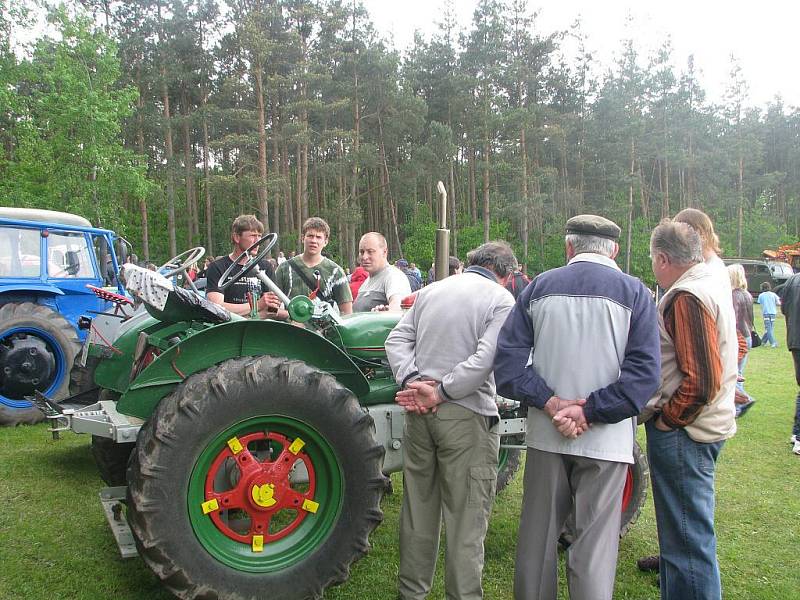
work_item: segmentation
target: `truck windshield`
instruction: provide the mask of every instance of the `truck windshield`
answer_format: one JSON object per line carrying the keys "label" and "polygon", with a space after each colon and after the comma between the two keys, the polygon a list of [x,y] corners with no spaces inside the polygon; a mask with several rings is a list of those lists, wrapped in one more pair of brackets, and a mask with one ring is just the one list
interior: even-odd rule
{"label": "truck windshield", "polygon": [[12,227],[0,227],[0,277],[11,277],[38,278],[40,274],[40,230]]}
{"label": "truck windshield", "polygon": [[94,278],[94,270],[91,258],[91,251],[84,233],[50,231],[47,241],[48,265],[49,278]]}

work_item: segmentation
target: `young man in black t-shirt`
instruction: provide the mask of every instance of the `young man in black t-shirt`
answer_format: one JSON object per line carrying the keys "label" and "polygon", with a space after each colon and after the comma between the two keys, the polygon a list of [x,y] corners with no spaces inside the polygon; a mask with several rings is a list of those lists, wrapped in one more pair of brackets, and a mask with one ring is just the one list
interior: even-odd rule
{"label": "young man in black t-shirt", "polygon": [[[234,260],[263,235],[263,226],[254,215],[241,215],[233,221],[231,233],[233,247],[230,254],[219,258],[210,264],[207,270],[207,281],[206,296],[208,300],[219,305],[236,314],[247,316],[250,312],[247,296],[249,291],[259,297],[257,306],[260,317],[284,320],[288,318],[287,310],[280,308],[281,302],[277,295],[270,291],[252,272],[232,285],[224,293],[219,289],[220,277],[232,265]],[[260,261],[259,266],[270,279],[274,279],[274,271],[267,261]],[[249,259],[245,256],[233,270],[231,275],[234,276],[241,271],[241,266]],[[256,248],[251,253],[256,254]]]}

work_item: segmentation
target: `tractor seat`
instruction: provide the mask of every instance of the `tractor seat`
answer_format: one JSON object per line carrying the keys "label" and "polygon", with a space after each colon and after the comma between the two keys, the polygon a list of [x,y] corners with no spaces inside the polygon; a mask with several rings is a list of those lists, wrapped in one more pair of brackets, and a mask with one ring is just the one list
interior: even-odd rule
{"label": "tractor seat", "polygon": [[231,313],[222,307],[209,301],[193,292],[176,286],[166,278],[155,271],[151,271],[132,264],[125,264],[121,270],[121,276],[129,293],[144,302],[147,310],[152,316],[163,322],[197,321],[215,323],[225,323],[231,321]]}

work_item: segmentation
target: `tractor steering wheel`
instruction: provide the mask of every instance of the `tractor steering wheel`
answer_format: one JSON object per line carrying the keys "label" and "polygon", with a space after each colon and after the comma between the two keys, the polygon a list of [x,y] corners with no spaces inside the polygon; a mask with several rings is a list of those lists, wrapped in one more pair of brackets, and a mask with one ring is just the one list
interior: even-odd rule
{"label": "tractor steering wheel", "polygon": [[201,247],[195,247],[180,254],[170,259],[158,268],[158,272],[162,274],[165,278],[170,278],[181,273],[185,273],[189,268],[197,263],[205,254],[205,248]]}
{"label": "tractor steering wheel", "polygon": [[[222,275],[219,280],[218,289],[223,292],[246,275],[263,259],[276,243],[278,239],[278,233],[267,233],[239,255]],[[239,261],[246,256],[250,256],[250,251],[262,244],[266,245],[256,255],[252,256],[245,264],[241,266],[241,271],[232,276],[231,274],[235,267],[239,265]]]}

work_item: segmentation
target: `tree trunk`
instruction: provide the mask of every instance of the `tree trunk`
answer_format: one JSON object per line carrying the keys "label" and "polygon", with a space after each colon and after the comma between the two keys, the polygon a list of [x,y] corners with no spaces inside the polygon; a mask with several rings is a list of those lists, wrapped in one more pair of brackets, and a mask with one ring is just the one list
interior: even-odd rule
{"label": "tree trunk", "polygon": [[255,92],[258,111],[258,165],[259,177],[257,185],[257,195],[260,212],[265,231],[271,231],[270,226],[269,210],[267,192],[268,176],[266,146],[266,127],[265,106],[263,92],[263,71],[260,59],[256,59],[253,71],[255,86]]}
{"label": "tree trunk", "polygon": [[490,159],[489,154],[491,150],[487,131],[484,140],[483,173],[483,237],[484,243],[489,242],[490,232]]}
{"label": "tree trunk", "polygon": [[187,244],[189,248],[194,247],[195,234],[199,232],[199,224],[197,216],[197,207],[195,195],[194,174],[194,162],[192,158],[191,145],[191,135],[189,125],[188,97],[186,90],[182,90],[182,97],[183,111],[182,118],[183,155],[184,167],[186,200],[187,212]]}
{"label": "tree trunk", "polygon": [[527,161],[526,136],[525,128],[523,127],[520,132],[521,192],[521,235],[523,248],[521,264],[524,273],[526,272],[528,257],[528,238],[529,234],[528,215],[528,184]]}
{"label": "tree trunk", "polygon": [[[136,84],[139,91],[137,99],[136,124],[136,140],[138,153],[141,157],[145,157],[143,114],[144,110],[144,98],[143,89],[141,78],[141,65],[137,60],[136,71]],[[142,240],[142,259],[146,262],[150,262],[149,233],[149,228],[147,206],[147,198],[143,196],[139,198],[139,208],[141,224]]]}
{"label": "tree trunk", "polygon": [[297,227],[296,234],[298,240],[301,240],[301,229],[303,221],[302,178],[302,149],[299,144],[296,149],[296,168],[295,172],[296,186],[295,194],[296,222]]}
{"label": "tree trunk", "polygon": [[[281,181],[280,164],[280,155],[278,142],[279,128],[279,121],[278,114],[274,101],[271,106],[272,114],[272,125],[273,129],[271,138],[272,142],[273,167],[275,182],[276,185]],[[281,222],[281,213],[282,193],[274,193],[273,216],[273,230],[278,236],[278,241],[275,249],[276,253],[281,251],[280,232],[282,231]]]}
{"label": "tree trunk", "polygon": [[744,194],[743,185],[744,159],[740,149],[740,154],[738,164],[738,185],[739,189],[738,208],[738,220],[737,243],[737,256],[742,256],[743,217]]}
{"label": "tree trunk", "polygon": [[633,211],[633,198],[634,190],[633,181],[635,165],[635,144],[634,139],[631,139],[630,163],[629,178],[629,195],[627,221],[626,244],[625,273],[630,273],[630,269],[632,245]]}
{"label": "tree trunk", "polygon": [[170,256],[177,256],[177,248],[175,214],[175,192],[173,174],[173,150],[169,95],[166,79],[166,67],[162,64],[161,69],[161,85],[163,109],[165,149],[166,169],[167,204],[167,219],[169,251]]}
{"label": "tree trunk", "polygon": [[205,89],[201,95],[202,99],[201,109],[202,113],[203,145],[203,169],[204,189],[206,232],[206,244],[207,252],[210,256],[214,256],[213,231],[213,211],[210,180],[210,158],[209,137],[207,119],[205,109],[206,109],[207,95]]}
{"label": "tree trunk", "polygon": [[392,233],[395,235],[393,240],[396,244],[396,250],[398,255],[402,256],[402,249],[399,236],[397,213],[391,189],[390,178],[386,155],[381,116],[379,111],[377,118],[379,127],[380,150],[382,165],[385,177],[385,187],[392,224]]}
{"label": "tree trunk", "polygon": [[[291,186],[289,163],[289,156],[288,145],[284,138],[281,150],[281,161],[282,177],[285,202],[285,213],[287,217],[286,232],[295,232],[294,215],[294,207]],[[291,248],[296,250],[296,245],[293,240]]]}
{"label": "tree trunk", "polygon": [[450,210],[450,218],[449,227],[451,234],[450,252],[454,255],[457,255],[458,239],[457,210],[457,196],[454,173],[454,160],[451,159],[449,166],[449,182],[448,199]]}
{"label": "tree trunk", "polygon": [[469,146],[469,190],[470,202],[469,206],[471,223],[475,223],[477,220],[477,200],[476,177],[476,152],[474,146]]}
{"label": "tree trunk", "polygon": [[692,132],[689,133],[688,152],[687,184],[687,206],[690,207],[694,205],[694,173],[693,164],[694,160],[693,137]]}

